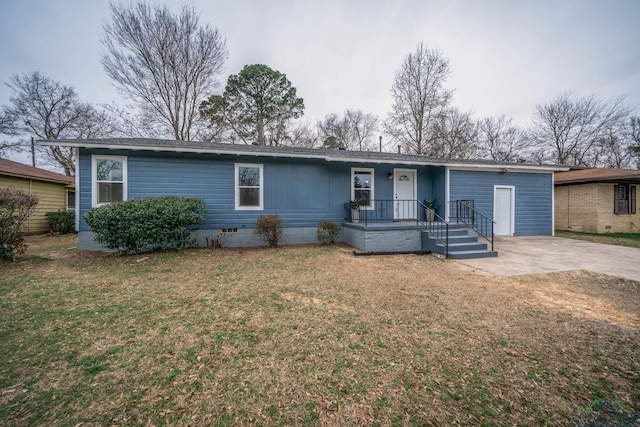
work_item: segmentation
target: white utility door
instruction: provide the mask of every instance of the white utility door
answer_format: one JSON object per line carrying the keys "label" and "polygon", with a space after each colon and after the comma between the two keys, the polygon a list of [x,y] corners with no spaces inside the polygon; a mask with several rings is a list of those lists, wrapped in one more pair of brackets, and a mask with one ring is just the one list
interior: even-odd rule
{"label": "white utility door", "polygon": [[394,169],[394,220],[400,220],[417,219],[416,198],[416,171],[409,169]]}
{"label": "white utility door", "polygon": [[494,186],[494,219],[495,223],[494,232],[495,236],[512,236],[514,233],[514,221],[515,201],[514,194],[516,189],[512,186]]}

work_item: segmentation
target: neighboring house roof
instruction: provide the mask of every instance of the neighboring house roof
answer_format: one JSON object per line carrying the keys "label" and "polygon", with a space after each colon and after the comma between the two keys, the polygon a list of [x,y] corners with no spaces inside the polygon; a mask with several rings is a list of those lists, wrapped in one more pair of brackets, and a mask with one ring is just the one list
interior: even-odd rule
{"label": "neighboring house roof", "polygon": [[60,182],[66,184],[75,184],[75,179],[74,177],[61,174],[42,169],[5,159],[0,158],[0,175],[6,175],[30,179],[36,179],[46,181]]}
{"label": "neighboring house roof", "polygon": [[631,183],[640,183],[640,170],[605,168],[590,168],[586,169],[578,169],[555,173],[554,181],[555,185],[579,184],[586,183],[608,182]]}
{"label": "neighboring house roof", "polygon": [[37,141],[42,145],[59,145],[72,147],[118,149],[202,153],[294,158],[319,159],[328,161],[343,162],[427,165],[456,167],[487,168],[507,168],[511,170],[564,171],[569,167],[551,165],[537,165],[518,163],[499,162],[487,160],[451,160],[437,159],[424,156],[383,152],[355,151],[328,149],[317,149],[293,147],[277,147],[253,145],[228,144],[208,142],[184,141],[137,138],[111,138],[109,139],[89,139],[53,140]]}

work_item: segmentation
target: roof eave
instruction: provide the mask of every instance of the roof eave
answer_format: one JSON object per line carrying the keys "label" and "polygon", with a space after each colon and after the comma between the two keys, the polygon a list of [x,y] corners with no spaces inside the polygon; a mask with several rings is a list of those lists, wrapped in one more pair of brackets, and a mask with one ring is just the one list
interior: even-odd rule
{"label": "roof eave", "polygon": [[[68,147],[101,149],[184,153],[228,155],[263,157],[276,157],[310,159],[317,159],[329,162],[364,163],[433,166],[445,166],[451,168],[491,169],[524,170],[532,170],[544,172],[567,171],[571,168],[566,167],[545,165],[492,164],[451,162],[438,160],[426,160],[374,159],[366,157],[356,157],[335,155],[328,155],[324,153],[313,154],[309,153],[302,154],[298,153],[279,153],[257,150],[248,151],[244,150],[195,148],[185,147],[165,147],[130,144],[108,144],[91,142],[79,140],[75,141],[65,140],[63,145]],[[45,146],[60,145],[59,141],[52,141],[44,140],[37,143]]]}

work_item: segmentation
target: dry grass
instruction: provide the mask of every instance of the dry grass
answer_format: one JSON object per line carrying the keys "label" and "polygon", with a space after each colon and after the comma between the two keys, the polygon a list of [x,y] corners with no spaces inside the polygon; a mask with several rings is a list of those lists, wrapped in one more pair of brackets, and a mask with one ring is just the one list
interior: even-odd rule
{"label": "dry grass", "polygon": [[569,425],[574,411],[583,409],[596,399],[614,400],[640,411],[640,283],[583,272],[502,278],[433,256],[354,257],[346,246],[312,246],[246,250],[201,250],[122,257],[77,251],[72,237],[32,237],[30,250],[17,263],[0,265],[0,420],[7,425],[524,425]]}

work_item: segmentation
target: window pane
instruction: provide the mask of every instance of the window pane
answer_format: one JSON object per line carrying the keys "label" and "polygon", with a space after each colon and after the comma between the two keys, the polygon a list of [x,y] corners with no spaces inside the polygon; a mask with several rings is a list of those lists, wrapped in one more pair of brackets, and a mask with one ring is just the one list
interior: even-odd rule
{"label": "window pane", "polygon": [[371,188],[371,173],[369,172],[358,172],[354,173],[354,188],[358,189],[359,188]]}
{"label": "window pane", "polygon": [[255,187],[260,186],[259,168],[251,167],[239,167],[239,186],[242,187],[251,186]]}
{"label": "window pane", "polygon": [[624,185],[619,185],[618,188],[618,193],[619,191],[618,198],[621,200],[626,200],[627,198],[627,187]]}
{"label": "window pane", "polygon": [[123,181],[123,160],[103,159],[97,159],[97,181]]}
{"label": "window pane", "polygon": [[109,203],[123,200],[123,183],[98,183],[98,203]]}
{"label": "window pane", "polygon": [[74,210],[75,208],[75,191],[68,191],[67,194],[67,210]]}
{"label": "window pane", "polygon": [[371,202],[371,191],[369,190],[355,190],[354,192],[355,198],[356,200],[360,200],[360,205],[363,206],[370,207],[371,205],[370,200]]}
{"label": "window pane", "polygon": [[260,190],[257,188],[240,188],[239,191],[240,200],[239,203],[240,206],[260,206]]}

